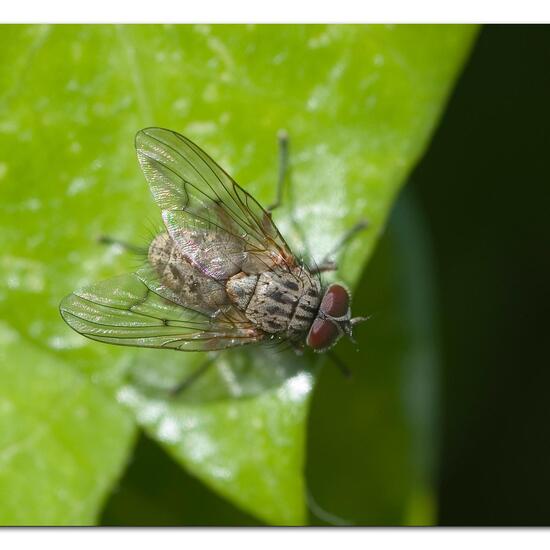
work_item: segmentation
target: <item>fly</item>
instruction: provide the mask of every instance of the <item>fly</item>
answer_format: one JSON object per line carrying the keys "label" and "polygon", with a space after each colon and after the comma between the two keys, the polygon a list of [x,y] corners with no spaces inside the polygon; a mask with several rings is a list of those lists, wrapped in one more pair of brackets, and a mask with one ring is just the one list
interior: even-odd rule
{"label": "fly", "polygon": [[[231,178],[209,155],[187,138],[173,131],[159,128],[147,128],[138,132],[135,141],[138,159],[155,201],[161,210],[165,231],[154,238],[149,245],[146,264],[135,272],[94,284],[69,295],[60,304],[61,315],[71,328],[86,337],[111,344],[190,351],[210,351],[277,340],[289,342],[298,353],[308,347],[317,352],[328,351],[344,334],[352,338],[353,327],[366,318],[351,316],[350,293],[342,284],[332,284],[323,289],[319,273],[337,268],[328,258],[316,267],[307,267],[297,259],[272,220],[271,212],[276,205],[266,210]],[[276,203],[280,202],[283,169],[280,173]],[[363,227],[364,223],[352,229],[344,240]]]}

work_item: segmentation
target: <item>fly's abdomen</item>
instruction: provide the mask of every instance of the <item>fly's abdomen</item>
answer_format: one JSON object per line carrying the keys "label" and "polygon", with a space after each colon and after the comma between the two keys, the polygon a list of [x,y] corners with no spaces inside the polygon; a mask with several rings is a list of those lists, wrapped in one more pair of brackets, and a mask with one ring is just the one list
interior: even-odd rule
{"label": "fly's abdomen", "polygon": [[187,307],[210,314],[218,310],[228,303],[228,299],[222,284],[203,274],[192,266],[181,253],[177,246],[167,233],[162,233],[155,238],[150,245],[148,253],[148,259],[150,264],[154,269],[162,285],[172,290],[179,303]]}

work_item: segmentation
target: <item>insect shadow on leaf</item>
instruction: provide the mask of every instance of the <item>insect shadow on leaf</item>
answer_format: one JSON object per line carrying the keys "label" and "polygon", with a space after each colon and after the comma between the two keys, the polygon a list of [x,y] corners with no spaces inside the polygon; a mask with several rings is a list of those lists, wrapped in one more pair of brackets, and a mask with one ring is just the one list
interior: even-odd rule
{"label": "insect shadow on leaf", "polygon": [[[279,154],[280,164],[275,202],[266,210],[230,177],[212,158],[193,142],[176,132],[160,128],[147,128],[137,133],[135,142],[138,159],[155,201],[161,210],[164,230],[153,238],[146,251],[140,247],[103,236],[103,243],[120,245],[147,258],[144,264],[134,272],[92,285],[69,294],[60,304],[61,316],[75,331],[94,340],[124,346],[210,352],[245,346],[263,345],[264,351],[273,346],[291,347],[298,355],[309,348],[316,352],[327,352],[344,335],[353,338],[353,327],[367,318],[351,317],[351,293],[340,283],[322,284],[321,273],[337,269],[332,256],[368,224],[362,220],[343,236],[336,247],[317,265],[310,265],[294,255],[272,219],[272,211],[281,204],[284,184],[288,177],[288,134],[279,132]],[[204,376],[212,362],[210,358],[186,379],[175,384],[171,393],[185,394]]]}

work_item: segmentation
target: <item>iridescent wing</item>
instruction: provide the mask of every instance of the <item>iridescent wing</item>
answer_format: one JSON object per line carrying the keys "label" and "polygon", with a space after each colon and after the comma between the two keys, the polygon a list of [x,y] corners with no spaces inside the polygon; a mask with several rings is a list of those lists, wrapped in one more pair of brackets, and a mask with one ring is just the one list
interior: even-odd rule
{"label": "iridescent wing", "polygon": [[91,339],[118,345],[158,348],[167,348],[184,351],[204,351],[217,350],[257,342],[264,338],[263,333],[253,327],[239,310],[229,305],[222,307],[214,312],[200,311],[173,301],[169,290],[157,281],[148,267],[137,272],[117,277],[84,288],[64,298],[60,305],[60,311],[63,318],[74,330]]}
{"label": "iridescent wing", "polygon": [[257,273],[270,269],[287,269],[297,262],[269,215],[251,195],[245,191],[212,159],[199,147],[183,136],[172,131],[159,128],[148,128],[136,133],[136,148],[139,161],[155,200],[161,209],[165,226],[181,252],[193,265],[212,278],[224,280],[239,272]]}

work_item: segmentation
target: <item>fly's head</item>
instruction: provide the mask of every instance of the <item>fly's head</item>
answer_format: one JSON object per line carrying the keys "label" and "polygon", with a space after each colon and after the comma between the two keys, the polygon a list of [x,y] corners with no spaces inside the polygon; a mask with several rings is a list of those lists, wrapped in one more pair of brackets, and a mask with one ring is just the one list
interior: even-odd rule
{"label": "fly's head", "polygon": [[322,300],[316,317],[311,326],[305,343],[315,351],[320,352],[326,351],[338,341],[341,336],[346,335],[353,341],[353,327],[360,322],[367,320],[367,317],[351,317],[350,299],[350,295],[347,289],[343,286],[339,284],[331,284],[326,290]]}

